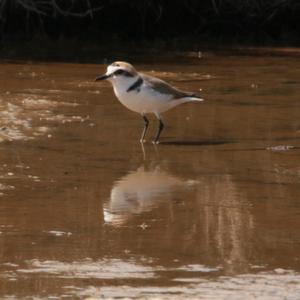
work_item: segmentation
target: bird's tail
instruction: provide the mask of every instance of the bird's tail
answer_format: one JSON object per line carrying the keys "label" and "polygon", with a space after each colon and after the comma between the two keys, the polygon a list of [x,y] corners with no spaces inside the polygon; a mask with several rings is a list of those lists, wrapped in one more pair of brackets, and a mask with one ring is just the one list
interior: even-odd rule
{"label": "bird's tail", "polygon": [[185,102],[198,101],[199,102],[204,101],[204,99],[197,96],[191,96],[183,98],[185,101]]}
{"label": "bird's tail", "polygon": [[204,99],[200,97],[197,93],[188,93],[185,95],[187,96],[183,98],[186,99],[186,102],[196,101],[200,102],[205,100]]}

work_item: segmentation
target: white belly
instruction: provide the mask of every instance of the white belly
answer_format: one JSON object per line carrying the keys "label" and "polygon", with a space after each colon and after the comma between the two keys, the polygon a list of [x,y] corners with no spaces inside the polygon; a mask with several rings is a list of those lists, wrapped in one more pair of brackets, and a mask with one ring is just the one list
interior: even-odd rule
{"label": "white belly", "polygon": [[163,112],[179,104],[177,100],[171,100],[171,96],[164,94],[158,93],[152,90],[153,89],[148,89],[142,88],[139,92],[135,91],[127,92],[127,90],[119,89],[114,87],[115,94],[120,102],[126,107],[131,110],[141,114],[153,113],[158,114]]}

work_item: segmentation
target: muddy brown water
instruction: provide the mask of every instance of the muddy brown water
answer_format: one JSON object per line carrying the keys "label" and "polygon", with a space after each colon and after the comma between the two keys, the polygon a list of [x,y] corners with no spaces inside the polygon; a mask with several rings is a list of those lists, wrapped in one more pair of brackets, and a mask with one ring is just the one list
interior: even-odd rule
{"label": "muddy brown water", "polygon": [[[143,149],[138,141],[143,124],[139,116],[123,107],[116,99],[109,84],[93,82],[94,77],[104,71],[105,65],[40,63],[0,63],[0,299],[104,299],[109,298],[218,299],[300,299],[300,58],[286,57],[210,56],[200,59],[193,58],[165,63],[136,64],[138,69],[160,77],[185,90],[200,91],[206,102],[182,105],[163,115],[166,127],[158,147],[146,142]],[[148,138],[154,135],[157,123],[152,117]]]}

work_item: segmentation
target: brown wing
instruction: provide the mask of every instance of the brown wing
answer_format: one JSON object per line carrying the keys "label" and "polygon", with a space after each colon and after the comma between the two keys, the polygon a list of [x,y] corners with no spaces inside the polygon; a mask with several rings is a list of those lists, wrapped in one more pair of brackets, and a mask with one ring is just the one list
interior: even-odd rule
{"label": "brown wing", "polygon": [[173,96],[173,99],[177,99],[186,97],[190,97],[197,96],[193,93],[192,93],[181,91],[171,86],[171,85],[164,81],[155,77],[149,76],[151,75],[142,74],[142,77],[144,81],[144,84],[147,85],[158,92],[162,94],[169,94]]}

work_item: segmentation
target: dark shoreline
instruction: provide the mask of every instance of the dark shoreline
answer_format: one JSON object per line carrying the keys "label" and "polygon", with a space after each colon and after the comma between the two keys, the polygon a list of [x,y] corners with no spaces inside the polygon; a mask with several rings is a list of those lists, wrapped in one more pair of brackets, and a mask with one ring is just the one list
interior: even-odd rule
{"label": "dark shoreline", "polygon": [[[46,0],[42,1],[30,0],[6,0],[1,2],[0,17],[0,59],[24,59],[58,61],[100,61],[114,57],[120,53],[131,53],[136,56],[140,53],[191,52],[207,52],[211,51],[215,53],[232,52],[239,54],[263,55],[292,55],[298,55],[296,51],[269,50],[272,48],[300,47],[300,5],[299,0],[253,0],[249,1],[239,0],[175,0],[171,1],[161,0],[150,1],[146,0],[98,0],[58,1]],[[253,48],[265,49],[258,51]]]}
{"label": "dark shoreline", "polygon": [[262,46],[237,46],[239,45],[226,46],[206,45],[198,48],[191,46],[191,49],[177,49],[173,47],[160,47],[152,48],[140,46],[133,49],[129,47],[118,48],[114,47],[102,47],[97,45],[87,46],[83,48],[73,46],[69,44],[64,46],[55,44],[51,47],[44,47],[37,48],[38,45],[25,43],[17,46],[13,45],[4,48],[0,48],[0,61],[5,62],[27,61],[42,62],[55,62],[78,63],[102,63],[106,64],[116,59],[121,60],[126,60],[138,62],[151,62],[152,60],[169,61],[180,60],[199,59],[214,55],[257,56],[292,57],[300,57],[300,47],[282,47],[272,46],[268,47]]}
{"label": "dark shoreline", "polygon": [[160,43],[158,42],[150,44],[149,42],[129,43],[124,42],[112,43],[97,43],[88,41],[86,44],[82,41],[52,41],[48,39],[38,39],[38,40],[15,42],[8,43],[4,46],[0,47],[0,61],[21,61],[66,62],[89,63],[108,63],[114,59],[129,60],[139,62],[151,61],[153,59],[163,61],[167,61],[177,59],[190,59],[201,58],[213,55],[259,56],[276,56],[280,57],[285,56],[296,57],[300,57],[300,47],[293,47],[278,45],[273,45],[269,46],[228,44],[221,45],[213,42],[204,44],[194,40],[185,40],[181,42],[175,41],[172,43]]}

